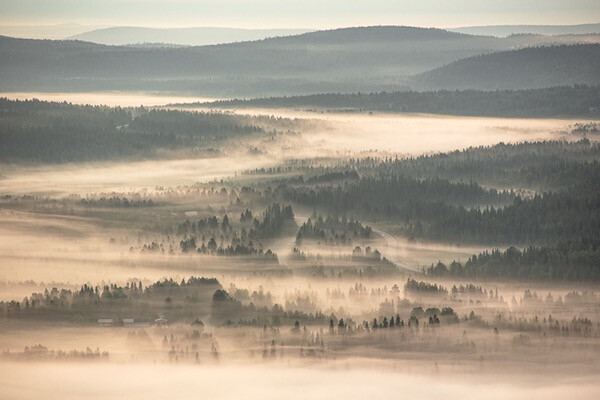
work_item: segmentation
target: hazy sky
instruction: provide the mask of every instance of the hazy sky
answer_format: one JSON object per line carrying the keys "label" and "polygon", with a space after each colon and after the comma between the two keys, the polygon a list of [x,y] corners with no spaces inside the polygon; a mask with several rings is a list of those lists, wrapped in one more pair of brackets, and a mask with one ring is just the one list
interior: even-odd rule
{"label": "hazy sky", "polygon": [[600,0],[359,0],[139,0],[0,0],[0,25],[28,25],[73,23],[97,25],[164,26],[224,26],[258,28],[325,28],[345,26],[386,24],[449,27],[473,25],[508,24],[571,24],[600,22]]}

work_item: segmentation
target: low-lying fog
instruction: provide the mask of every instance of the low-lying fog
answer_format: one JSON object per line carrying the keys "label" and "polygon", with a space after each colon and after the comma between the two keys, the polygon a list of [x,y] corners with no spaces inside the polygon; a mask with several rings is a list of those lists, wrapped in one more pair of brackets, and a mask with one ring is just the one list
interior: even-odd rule
{"label": "low-lying fog", "polygon": [[[454,297],[450,288],[472,282],[443,280],[417,274],[421,267],[440,261],[464,260],[485,247],[416,242],[389,234],[384,226],[373,225],[373,236],[336,247],[307,241],[301,250],[322,256],[339,270],[329,271],[310,261],[293,265],[296,232],[281,234],[268,244],[279,255],[279,265],[221,256],[179,252],[181,236],[164,232],[186,220],[224,214],[218,209],[232,206],[236,224],[246,206],[227,197],[216,203],[185,186],[235,176],[237,183],[258,178],[242,171],[277,165],[291,159],[322,157],[330,159],[372,154],[414,155],[503,142],[567,138],[571,120],[478,118],[420,115],[326,114],[278,110],[245,110],[237,112],[323,120],[306,131],[226,142],[211,158],[204,155],[148,160],[3,167],[0,173],[0,195],[40,195],[39,199],[3,197],[0,207],[0,301],[16,300],[27,312],[20,314],[8,306],[0,327],[0,399],[58,398],[114,398],[153,399],[176,398],[296,399],[437,398],[488,399],[600,399],[598,348],[598,296],[592,292],[580,295],[585,301],[563,301],[571,290],[597,290],[593,283],[502,282],[478,281]],[[174,300],[161,294],[151,300],[143,299],[137,312],[155,315],[140,325],[102,327],[73,313],[72,305],[46,295],[37,296],[43,307],[23,298],[55,287],[78,291],[81,285],[100,286],[101,299],[85,306],[119,319],[137,316],[120,314],[119,297],[104,298],[102,284],[143,283],[145,288],[162,278],[172,278],[176,283],[191,276],[213,277],[248,310],[270,313],[280,304],[285,312],[296,313],[290,321],[268,327],[256,321],[230,321],[231,325],[214,321],[210,301],[189,297]],[[403,270],[385,270],[377,275],[337,275],[345,267],[356,268],[350,255],[354,245],[371,246]],[[149,105],[183,101],[178,97],[114,93],[90,96],[81,94],[44,94],[62,100],[127,105]],[[129,208],[89,206],[77,202],[86,195],[99,193],[157,200],[152,207]],[[402,290],[410,276],[446,287],[443,295],[423,292],[411,297]],[[170,325],[155,323],[161,312],[190,308],[205,324],[181,320]],[[177,251],[142,252],[140,247],[167,237]],[[296,210],[296,225],[305,221],[312,210]],[[346,319],[347,326],[328,323],[331,313]],[[402,324],[387,327],[387,317],[402,315]],[[428,318],[451,306],[453,310],[436,322]],[[295,318],[303,312],[307,327],[293,327]],[[180,186],[184,187],[170,198],[157,195]],[[411,326],[408,319],[419,314],[421,322]],[[257,217],[265,208],[261,204],[252,210]],[[375,324],[385,316],[385,331]],[[363,325],[375,318],[374,328]]]}
{"label": "low-lying fog", "polygon": [[414,399],[448,399],[530,400],[535,399],[562,400],[566,398],[597,399],[599,392],[592,376],[576,379],[546,378],[542,377],[532,381],[525,378],[511,376],[510,382],[492,375],[483,377],[479,375],[434,373],[427,375],[394,371],[393,366],[385,369],[371,366],[357,369],[346,369],[347,363],[328,368],[282,368],[278,365],[268,366],[218,366],[128,365],[92,365],[32,363],[0,364],[0,384],[5,397],[16,400],[34,399],[45,396],[66,399],[100,399],[125,397],[136,400],[151,399],[219,398],[236,399],[329,399],[402,398],[408,396]]}
{"label": "low-lying fog", "polygon": [[167,154],[167,159],[124,162],[102,162],[45,166],[4,166],[0,176],[0,193],[21,194],[38,194],[62,196],[72,193],[90,193],[151,189],[157,186],[171,187],[232,177],[246,170],[272,166],[288,160],[325,157],[330,159],[372,155],[413,155],[466,148],[470,146],[489,145],[501,142],[514,142],[553,139],[578,139],[565,134],[575,121],[555,119],[531,119],[485,118],[398,114],[367,115],[363,114],[324,114],[296,111],[274,110],[244,110],[240,113],[252,113],[297,118],[317,119],[324,122],[300,134],[280,135],[261,139],[253,137],[226,142],[212,157],[200,152],[196,157],[189,152]]}
{"label": "low-lying fog", "polygon": [[303,135],[309,145],[307,151],[317,152],[306,156],[321,156],[331,152],[339,154],[375,151],[415,155],[466,148],[470,146],[491,145],[500,142],[513,142],[558,139],[566,138],[564,132],[577,121],[566,119],[555,119],[471,117],[426,114],[376,113],[372,115],[365,113],[327,113],[282,109],[230,109],[238,114],[271,115],[288,118],[318,119],[327,122],[329,129],[311,131]]}
{"label": "low-lying fog", "polygon": [[34,194],[63,197],[69,194],[80,194],[120,192],[147,190],[152,191],[156,186],[173,187],[211,181],[233,176],[239,171],[273,165],[279,160],[270,159],[264,155],[250,156],[223,155],[209,158],[157,160],[122,162],[106,162],[41,166],[8,167],[0,174],[0,193],[21,194]]}
{"label": "low-lying fog", "polygon": [[[254,264],[229,264],[224,260],[209,256],[172,255],[130,252],[130,246],[138,246],[147,241],[139,236],[145,220],[160,222],[165,216],[179,222],[186,219],[183,206],[170,205],[163,207],[151,208],[146,212],[138,211],[106,211],[84,217],[71,214],[69,210],[61,207],[52,209],[52,203],[43,206],[43,202],[37,205],[37,212],[0,209],[0,257],[3,263],[0,269],[0,281],[54,281],[81,284],[87,282],[110,281],[125,281],[133,276],[144,279],[156,280],[166,276],[183,276],[193,274],[233,273],[240,270],[261,270]],[[382,255],[402,268],[419,272],[422,268],[441,261],[448,263],[454,260],[463,260],[486,249],[481,246],[456,246],[447,244],[412,241],[376,229],[373,238],[365,244],[381,251]],[[351,254],[352,247],[304,246],[306,253],[333,257],[331,261],[342,267],[347,263],[342,256]],[[295,265],[288,265],[288,259],[295,242],[295,236],[291,235],[272,241],[268,247],[278,254],[282,265],[293,269]],[[30,287],[18,287],[0,292],[0,300],[9,300],[30,294]],[[197,202],[188,206],[194,208],[207,206]],[[299,225],[306,219],[297,214],[296,221]],[[342,257],[339,261],[334,257]]]}

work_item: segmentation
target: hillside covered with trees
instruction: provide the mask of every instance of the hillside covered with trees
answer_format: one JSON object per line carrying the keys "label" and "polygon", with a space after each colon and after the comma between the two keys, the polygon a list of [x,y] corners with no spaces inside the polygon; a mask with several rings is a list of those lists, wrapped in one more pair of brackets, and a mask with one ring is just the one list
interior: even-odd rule
{"label": "hillside covered with trees", "polygon": [[[194,92],[214,96],[252,96],[304,94],[322,92],[364,92],[388,90],[463,87],[468,74],[474,78],[472,88],[515,88],[598,83],[594,47],[570,48],[557,47],[530,53],[503,53],[494,59],[488,56],[454,65],[450,63],[469,57],[524,47],[599,42],[600,38],[561,37],[528,35],[503,38],[467,35],[443,30],[398,26],[372,26],[328,30],[256,41],[192,47],[154,47],[108,46],[73,40],[58,41],[19,39],[0,37],[0,90],[7,91],[34,90],[86,91],[95,90],[130,90]],[[407,77],[447,65],[451,66],[414,79]],[[510,85],[498,86],[506,76],[512,78]],[[491,76],[486,76],[491,72],[499,76],[482,86]],[[523,70],[523,62],[537,69]],[[457,86],[449,86],[449,79],[457,79]],[[477,68],[489,68],[488,73]]]}
{"label": "hillside covered with trees", "polygon": [[475,56],[453,62],[444,66],[424,73],[415,77],[413,86],[428,89],[475,89],[484,90],[538,88],[556,86],[581,84],[596,85],[600,84],[600,44],[577,44],[568,45],[526,48]]}

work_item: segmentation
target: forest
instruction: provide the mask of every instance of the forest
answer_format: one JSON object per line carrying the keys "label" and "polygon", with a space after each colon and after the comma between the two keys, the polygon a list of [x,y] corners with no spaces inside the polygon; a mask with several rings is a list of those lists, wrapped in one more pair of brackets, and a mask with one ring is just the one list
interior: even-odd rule
{"label": "forest", "polygon": [[196,2],[192,1],[4,0],[0,11],[0,399],[119,399],[148,400],[208,398],[243,400],[404,398],[480,400],[595,400],[600,399],[600,28],[600,3],[588,0],[519,1],[244,1]]}
{"label": "forest", "polygon": [[565,241],[553,246],[534,247],[530,246],[521,251],[513,246],[503,251],[496,249],[472,256],[464,263],[454,261],[448,265],[440,262],[426,269],[428,275],[440,277],[459,277],[515,280],[519,279],[540,280],[579,280],[596,281],[600,280],[600,247],[596,239],[588,241],[584,240],[579,241],[575,240]]}
{"label": "forest", "polygon": [[[560,81],[564,85],[572,85],[580,83],[599,85],[600,74],[597,69],[600,62],[600,44],[573,44],[572,45],[531,47],[488,54],[479,55],[455,61],[445,66],[428,71],[416,77],[417,81],[427,88],[444,89],[476,89],[485,90],[535,88],[544,88],[554,86]],[[573,62],[577,63],[579,67],[573,68]]]}
{"label": "forest", "polygon": [[[96,323],[97,320],[114,316],[117,324],[123,324],[123,319],[129,319],[134,316],[139,320],[149,322],[154,320],[153,316],[158,313],[167,315],[171,318],[195,318],[203,312],[198,307],[212,298],[213,293],[222,286],[216,278],[191,277],[180,282],[169,280],[158,281],[144,287],[140,281],[131,281],[122,286],[114,284],[108,284],[101,286],[90,286],[86,284],[75,290],[53,288],[42,293],[34,293],[20,302],[1,302],[4,318],[59,320],[78,323]],[[188,304],[183,308],[179,303]]]}
{"label": "forest", "polygon": [[328,215],[324,218],[323,216],[313,214],[299,229],[296,238],[296,245],[300,246],[304,240],[316,240],[320,243],[332,245],[352,245],[352,240],[358,238],[370,238],[372,234],[372,229],[368,226],[363,226],[358,220],[350,220],[346,217],[341,217]]}
{"label": "forest", "polygon": [[277,254],[273,253],[271,249],[264,249],[263,241],[284,235],[286,231],[293,231],[295,227],[294,215],[291,206],[282,206],[278,202],[268,206],[262,215],[262,219],[253,218],[251,211],[247,209],[241,214],[239,222],[231,221],[226,213],[221,219],[215,215],[192,222],[188,218],[174,228],[166,227],[164,235],[138,247],[130,247],[129,252],[168,254],[172,255],[176,253],[187,254],[212,255],[232,257],[250,257],[257,262],[278,264]]}
{"label": "forest", "polygon": [[229,138],[244,137],[276,130],[285,132],[294,126],[294,121],[278,118],[238,116],[221,113],[197,112],[185,113],[174,110],[155,110],[144,108],[133,108],[86,106],[34,100],[16,101],[0,98],[0,162],[23,162],[56,163],[100,160],[157,158],[168,151],[183,150],[200,152],[209,155],[217,151],[213,146]]}
{"label": "forest", "polygon": [[315,94],[314,95],[225,100],[208,103],[210,107],[226,108],[231,107],[258,107],[279,108],[294,107],[350,113],[357,112],[385,112],[422,113],[456,115],[490,116],[540,117],[573,116],[593,118],[600,115],[600,86],[574,85],[522,90],[496,90],[492,91],[470,90],[408,91],[388,92],[360,93],[345,94],[341,93]]}

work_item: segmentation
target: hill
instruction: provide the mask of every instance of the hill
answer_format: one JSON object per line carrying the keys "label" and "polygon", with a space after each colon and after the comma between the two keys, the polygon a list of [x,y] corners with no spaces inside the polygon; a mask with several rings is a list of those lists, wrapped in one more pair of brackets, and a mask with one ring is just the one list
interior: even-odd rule
{"label": "hill", "polygon": [[107,45],[124,45],[150,43],[158,43],[188,46],[198,46],[247,41],[253,41],[273,37],[293,35],[309,32],[309,29],[249,29],[206,27],[180,28],[156,28],[134,27],[111,27],[102,29],[98,29],[73,35],[69,39],[78,40]]}
{"label": "hill", "polygon": [[554,35],[569,35],[574,34],[578,35],[585,34],[596,34],[600,33],[600,23],[593,24],[563,25],[505,25],[483,26],[474,26],[454,28],[449,30],[454,32],[475,35],[486,35],[500,37],[504,37],[512,35],[523,34]]}
{"label": "hill", "polygon": [[[36,90],[64,91],[115,90],[143,90],[192,92],[223,97],[248,96],[252,97],[288,94],[303,94],[327,91],[341,92],[405,90],[417,82],[407,79],[408,75],[421,73],[467,57],[531,45],[581,42],[579,37],[520,36],[503,39],[459,34],[438,29],[386,26],[350,28],[312,32],[299,35],[266,39],[258,41],[181,48],[132,46],[108,46],[79,41],[28,40],[0,37],[0,91]],[[599,42],[599,37],[585,39]]]}
{"label": "hill", "polygon": [[585,84],[592,85],[600,84],[600,45],[596,44],[586,45],[568,45],[528,48],[510,51],[500,52],[467,58],[416,76],[411,85],[422,89],[473,89],[486,90],[539,88],[563,85]]}
{"label": "hill", "polygon": [[106,26],[92,25],[85,25],[73,23],[63,23],[65,24],[41,25],[0,25],[0,35],[19,38],[40,39],[61,39],[95,29],[103,28]]}

